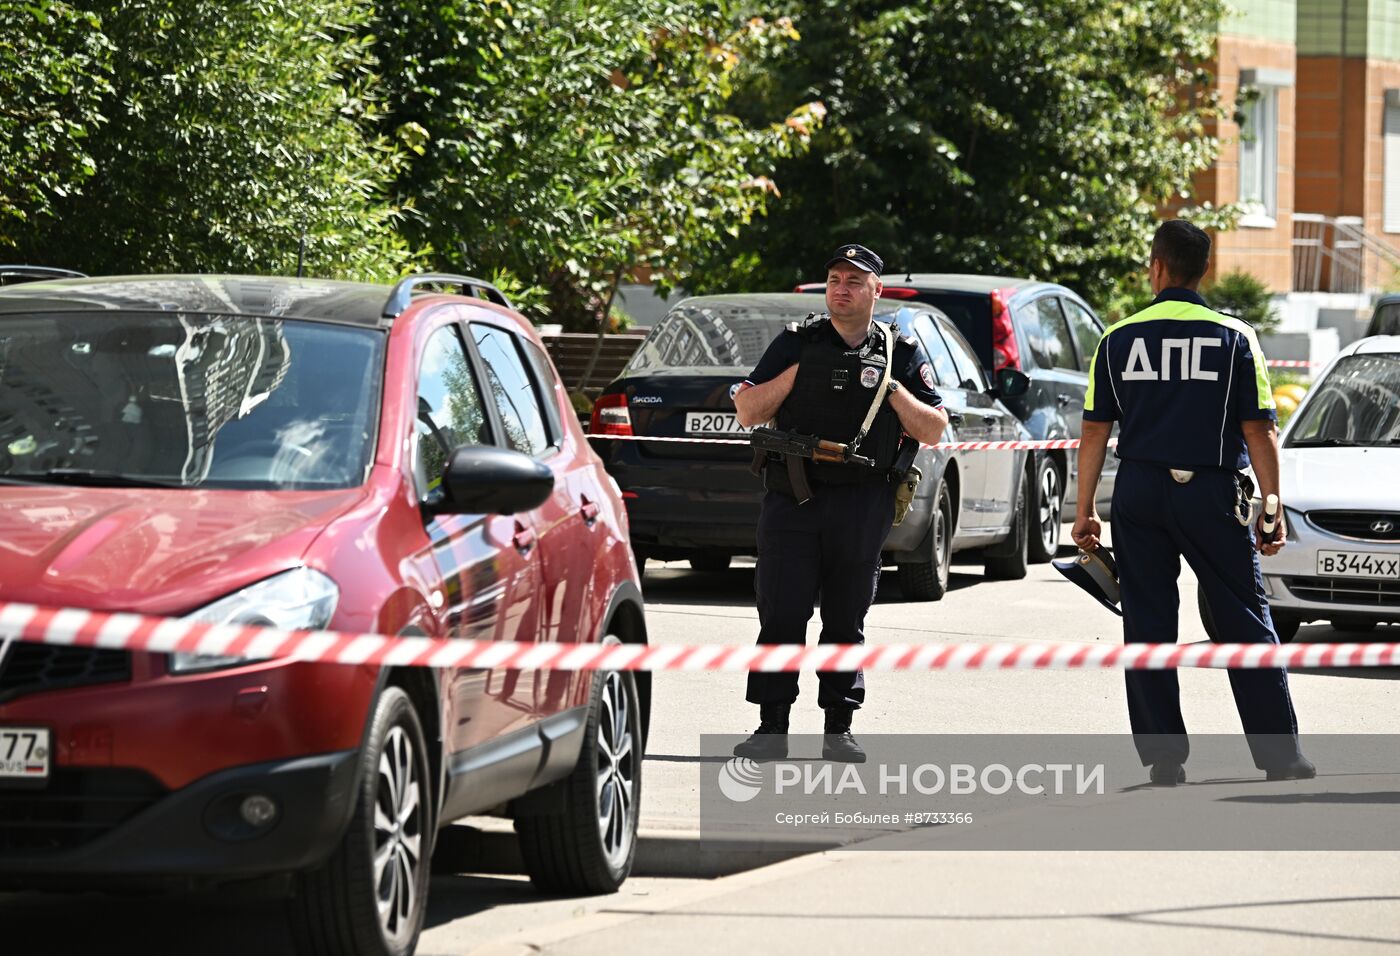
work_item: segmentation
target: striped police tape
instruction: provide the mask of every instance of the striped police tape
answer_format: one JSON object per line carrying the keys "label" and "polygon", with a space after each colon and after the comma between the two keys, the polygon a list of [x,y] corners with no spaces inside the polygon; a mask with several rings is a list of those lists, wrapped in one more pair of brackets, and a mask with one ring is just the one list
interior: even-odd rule
{"label": "striped police tape", "polygon": [[933,670],[1259,668],[1284,667],[1330,668],[1400,666],[1400,643],[1272,645],[1266,644],[1107,645],[1072,643],[984,643],[794,646],[646,645],[527,643],[389,636],[325,631],[284,631],[263,627],[215,624],[178,619],[0,602],[0,640],[164,653],[180,652],[261,659],[276,658],[340,664],[518,669],[665,671],[914,671]]}
{"label": "striped police tape", "polygon": [[[1053,440],[1013,440],[942,442],[932,445],[921,445],[921,447],[950,451],[988,451],[1034,449],[1045,450],[1079,448],[1079,439],[1057,439]],[[704,444],[751,445],[749,438],[732,439],[694,436],[659,436],[606,434],[589,432],[587,438],[624,441]],[[1117,439],[1110,439],[1109,446],[1116,446]]]}

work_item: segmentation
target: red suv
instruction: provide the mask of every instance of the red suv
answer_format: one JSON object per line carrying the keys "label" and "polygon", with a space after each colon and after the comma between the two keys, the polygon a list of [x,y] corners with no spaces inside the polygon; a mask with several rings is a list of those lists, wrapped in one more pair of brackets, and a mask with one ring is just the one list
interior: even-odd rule
{"label": "red suv", "polygon": [[[232,623],[500,641],[646,642],[642,600],[620,495],[587,443],[537,334],[491,285],[459,276],[415,276],[392,286],[279,278],[154,276],[33,282],[0,289],[0,599]],[[12,643],[0,643],[0,736],[37,743],[22,760],[0,752],[0,885],[60,888],[283,877],[294,936],[306,952],[411,953],[421,928],[436,829],[469,813],[512,816],[530,877],[549,890],[608,892],[626,879],[634,852],[650,688],[642,675],[321,664]]]}

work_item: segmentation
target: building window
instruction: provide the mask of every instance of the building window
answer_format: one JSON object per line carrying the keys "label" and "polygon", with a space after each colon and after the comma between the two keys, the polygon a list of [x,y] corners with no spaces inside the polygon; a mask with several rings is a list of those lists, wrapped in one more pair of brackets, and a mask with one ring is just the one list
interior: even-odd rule
{"label": "building window", "polygon": [[1400,233],[1400,89],[1385,90],[1383,125],[1383,230],[1388,233]]}
{"label": "building window", "polygon": [[1278,134],[1278,88],[1271,86],[1257,86],[1244,93],[1238,116],[1240,121],[1240,202],[1245,208],[1245,217],[1241,225],[1271,225],[1277,210]]}

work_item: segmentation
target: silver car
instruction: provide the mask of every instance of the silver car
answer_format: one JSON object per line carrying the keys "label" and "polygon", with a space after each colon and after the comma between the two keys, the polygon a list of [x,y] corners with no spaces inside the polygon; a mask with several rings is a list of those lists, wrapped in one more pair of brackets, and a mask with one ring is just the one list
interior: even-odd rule
{"label": "silver car", "polygon": [[1302,623],[1326,619],[1337,631],[1370,632],[1380,622],[1400,622],[1400,336],[1378,336],[1353,342],[1326,368],[1283,431],[1280,487],[1288,526],[1288,545],[1276,555],[1260,559],[1266,590],[1280,640],[1291,640]]}

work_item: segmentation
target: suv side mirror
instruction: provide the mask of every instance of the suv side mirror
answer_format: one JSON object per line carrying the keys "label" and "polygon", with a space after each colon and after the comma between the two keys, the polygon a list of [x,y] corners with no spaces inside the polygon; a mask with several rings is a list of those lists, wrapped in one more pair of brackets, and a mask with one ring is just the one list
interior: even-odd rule
{"label": "suv side mirror", "polygon": [[496,447],[467,445],[457,448],[452,454],[444,470],[442,484],[445,495],[432,505],[433,512],[453,514],[511,514],[536,508],[547,500],[554,487],[554,475],[549,468],[520,452]]}
{"label": "suv side mirror", "polygon": [[994,386],[989,391],[994,397],[1011,398],[1023,395],[1028,392],[1031,380],[1027,374],[1017,369],[1006,367],[997,372]]}

